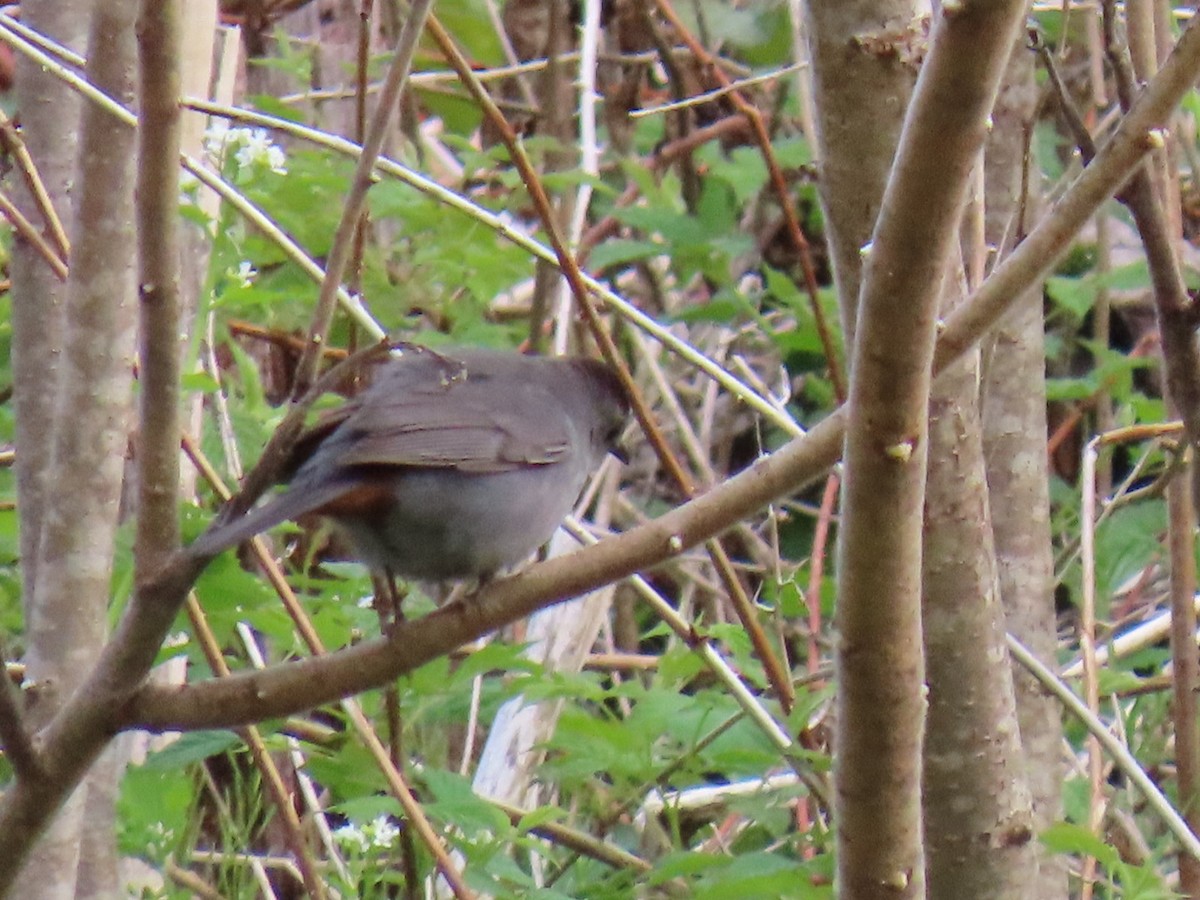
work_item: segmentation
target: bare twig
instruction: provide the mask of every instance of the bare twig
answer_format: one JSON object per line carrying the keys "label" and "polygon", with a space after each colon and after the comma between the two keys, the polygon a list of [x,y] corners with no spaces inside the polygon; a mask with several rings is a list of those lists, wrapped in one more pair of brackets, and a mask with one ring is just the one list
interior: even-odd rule
{"label": "bare twig", "polygon": [[60,218],[55,209],[35,164],[17,130],[7,116],[0,112],[0,142],[5,152],[10,155],[20,172],[28,190],[42,216],[51,239],[58,251],[56,255],[64,261],[68,259],[70,251],[70,245]]}
{"label": "bare twig", "polygon": [[[248,749],[255,765],[260,772],[283,827],[287,842],[295,857],[306,889],[311,897],[324,899],[327,895],[324,881],[308,846],[299,817],[278,767],[269,752],[258,728],[251,724],[238,729],[238,733]],[[188,595],[187,611],[193,632],[214,675],[220,678],[229,676],[230,672],[219,643],[194,595]]]}
{"label": "bare twig", "polygon": [[[1160,336],[1167,387],[1168,408],[1174,407],[1182,420],[1193,459],[1190,503],[1187,484],[1177,479],[1167,487],[1170,569],[1171,647],[1174,664],[1174,719],[1180,802],[1193,829],[1200,829],[1200,811],[1195,807],[1200,788],[1200,742],[1197,737],[1197,716],[1193,693],[1200,678],[1200,658],[1194,637],[1197,619],[1193,603],[1196,587],[1196,569],[1193,542],[1196,515],[1200,507],[1200,481],[1193,463],[1200,448],[1200,348],[1196,343],[1197,306],[1187,292],[1175,247],[1182,240],[1176,215],[1168,213],[1162,198],[1168,195],[1178,205],[1177,192],[1170,191],[1165,177],[1157,186],[1148,162],[1139,166],[1125,190],[1118,195],[1133,217],[1145,248]],[[1128,48],[1120,38],[1113,2],[1103,3],[1104,45],[1114,72],[1122,108],[1130,108],[1137,87]],[[1142,2],[1127,9],[1127,17],[1142,24],[1141,72],[1152,70],[1156,61],[1153,36],[1152,10]],[[1180,859],[1181,883],[1188,894],[1200,887],[1200,855]],[[1165,135],[1159,135],[1160,150],[1166,150]]]}
{"label": "bare twig", "polygon": [[[342,707],[388,784],[393,795],[399,802],[411,825],[436,861],[439,870],[458,898],[475,896],[467,887],[441,839],[437,835],[404,777],[391,758],[386,748],[356,701],[347,697],[341,701]],[[251,543],[256,559],[265,572],[314,658],[323,657],[327,651],[315,628],[261,539],[256,536]],[[186,450],[218,494],[228,499],[231,494],[194,444],[190,441],[185,444]],[[305,409],[307,397],[295,409]],[[313,390],[330,377],[328,372]],[[336,368],[341,376],[344,363]]]}
{"label": "bare twig", "polygon": [[325,275],[309,329],[309,346],[297,366],[296,383],[297,396],[308,389],[315,375],[321,351],[333,316],[338,288],[354,249],[355,235],[359,227],[368,189],[373,182],[372,173],[387,134],[390,118],[398,103],[426,17],[432,5],[432,0],[416,0],[408,15],[381,92],[351,183],[327,259]]}
{"label": "bare twig", "polygon": [[7,218],[19,237],[27,241],[47,263],[61,281],[67,280],[68,270],[65,257],[49,245],[43,237],[7,196],[0,192],[0,212]]}
{"label": "bare twig", "polygon": [[[429,31],[498,132],[510,153],[550,239],[558,264],[571,288],[577,303],[607,363],[616,371],[632,402],[634,412],[649,442],[670,478],[688,498],[697,496],[698,487],[673,452],[641,396],[640,391],[594,306],[577,259],[565,244],[548,196],[529,159],[511,127],[472,72],[469,65],[436,17],[430,16],[428,24]],[[708,552],[775,691],[785,709],[790,709],[794,699],[790,678],[765,634],[724,548],[715,539],[706,543]]]}
{"label": "bare twig", "polygon": [[1200,857],[1200,838],[1193,834],[1186,822],[1131,753],[1087,707],[1081,699],[1046,666],[1009,634],[1007,641],[1009,650],[1020,665],[1024,667],[1076,717],[1099,742],[1121,772],[1125,774],[1163,821],[1167,828],[1191,854]]}
{"label": "bare twig", "polygon": [[0,743],[17,779],[33,780],[44,777],[41,762],[32,742],[22,709],[21,696],[4,664],[8,653],[0,641]]}

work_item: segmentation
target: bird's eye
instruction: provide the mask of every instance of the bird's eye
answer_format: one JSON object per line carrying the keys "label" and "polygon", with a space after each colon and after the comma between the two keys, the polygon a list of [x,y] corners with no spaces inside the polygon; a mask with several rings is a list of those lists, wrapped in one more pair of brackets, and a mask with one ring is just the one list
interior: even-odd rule
{"label": "bird's eye", "polygon": [[627,448],[623,446],[620,440],[624,429],[622,424],[617,424],[610,428],[604,435],[604,445],[610,453],[623,463],[628,463],[628,452]]}

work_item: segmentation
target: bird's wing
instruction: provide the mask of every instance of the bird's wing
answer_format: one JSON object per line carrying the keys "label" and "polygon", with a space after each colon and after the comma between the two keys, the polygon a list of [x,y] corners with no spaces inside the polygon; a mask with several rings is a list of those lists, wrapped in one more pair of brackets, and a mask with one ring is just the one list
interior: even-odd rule
{"label": "bird's wing", "polygon": [[338,467],[391,466],[426,468],[450,468],[472,472],[497,472],[558,462],[571,449],[569,424],[560,402],[550,391],[531,383],[508,383],[498,395],[496,382],[469,379],[374,396],[357,408],[318,451],[324,462]]}

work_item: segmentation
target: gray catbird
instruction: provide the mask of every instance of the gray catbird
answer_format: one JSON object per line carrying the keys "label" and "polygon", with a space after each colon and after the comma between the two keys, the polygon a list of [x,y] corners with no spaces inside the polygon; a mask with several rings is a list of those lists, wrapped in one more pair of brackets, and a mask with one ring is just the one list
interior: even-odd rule
{"label": "gray catbird", "polygon": [[594,360],[578,358],[541,358],[477,348],[442,352],[411,352],[382,364],[371,386],[299,439],[290,483],[283,493],[240,518],[203,534],[189,549],[194,555],[214,555],[283,521],[311,513],[322,514],[341,526],[358,558],[377,571],[430,580],[486,577],[525,558],[550,537],[572,507],[589,475],[615,445],[630,408],[624,391],[612,369]]}

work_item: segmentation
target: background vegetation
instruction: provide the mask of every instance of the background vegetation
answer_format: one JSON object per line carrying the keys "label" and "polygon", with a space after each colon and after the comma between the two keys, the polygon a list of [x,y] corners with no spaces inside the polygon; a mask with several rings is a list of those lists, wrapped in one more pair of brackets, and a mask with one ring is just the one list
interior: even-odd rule
{"label": "background vegetation", "polygon": [[[1151,0],[1113,4],[921,3],[610,3],[369,2],[142,3],[138,11],[74,0],[0,13],[7,173],[2,193],[9,288],[0,298],[7,391],[0,428],[9,447],[0,522],[0,634],[10,677],[0,685],[0,895],[107,896],[936,897],[1200,897],[1192,448],[1200,439],[1200,365],[1194,339],[1197,30],[1188,14]],[[627,465],[606,464],[580,504],[579,542],[560,534],[545,562],[447,601],[435,586],[408,585],[402,620],[382,632],[370,577],[318,523],[303,522],[205,567],[176,549],[206,529],[233,486],[304,417],[292,407],[324,369],[385,336],[392,341],[618,354],[640,392]]]}

